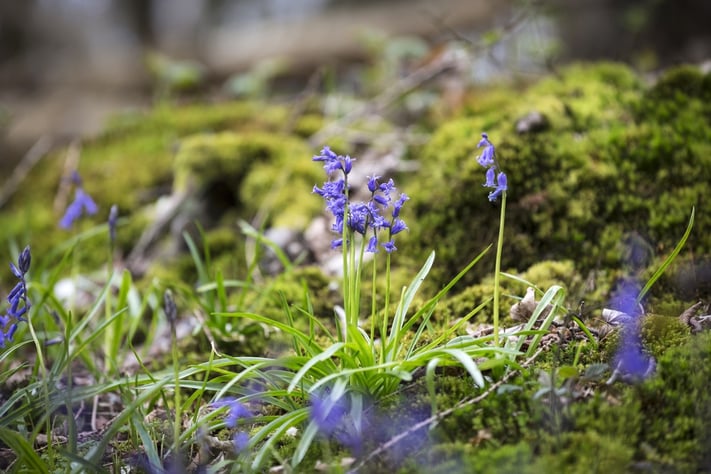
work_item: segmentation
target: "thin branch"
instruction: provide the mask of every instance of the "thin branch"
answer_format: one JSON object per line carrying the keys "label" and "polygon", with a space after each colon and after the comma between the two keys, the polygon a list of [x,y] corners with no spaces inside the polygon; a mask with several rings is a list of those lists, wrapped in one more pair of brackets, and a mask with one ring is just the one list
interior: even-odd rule
{"label": "thin branch", "polygon": [[14,169],[12,174],[0,190],[0,209],[6,203],[19,188],[21,184],[35,165],[51,150],[52,144],[52,140],[46,136],[41,136],[25,154],[21,160]]}
{"label": "thin branch", "polygon": [[426,64],[394,84],[372,100],[364,104],[325,126],[311,136],[309,141],[312,146],[322,145],[326,139],[359,119],[372,114],[378,114],[405,95],[414,90],[421,85],[442,73],[455,67],[459,60],[454,54],[443,54],[436,60]]}

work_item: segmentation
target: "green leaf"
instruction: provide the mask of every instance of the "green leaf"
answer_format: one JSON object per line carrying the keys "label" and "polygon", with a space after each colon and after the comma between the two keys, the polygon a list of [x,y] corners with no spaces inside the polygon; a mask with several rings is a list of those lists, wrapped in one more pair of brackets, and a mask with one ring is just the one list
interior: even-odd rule
{"label": "green leaf", "polygon": [[577,377],[578,375],[578,370],[576,367],[570,366],[562,366],[557,369],[557,375],[563,380],[573,377]]}
{"label": "green leaf", "polygon": [[470,374],[478,387],[483,388],[485,384],[484,379],[480,370],[470,355],[463,351],[458,349],[441,349],[441,352],[449,355],[458,360]]}
{"label": "green leaf", "polygon": [[395,359],[397,351],[400,347],[400,336],[407,312],[417,292],[430,270],[433,264],[436,252],[432,251],[425,263],[403,294],[397,307],[395,316],[392,323],[392,329],[390,337],[388,339],[388,346],[385,348],[386,352],[386,360],[390,361]]}
{"label": "green leaf", "polygon": [[295,375],[288,387],[287,392],[291,393],[306,373],[316,364],[328,360],[337,352],[344,347],[344,343],[340,342],[332,345],[332,346],[308,360]]}
{"label": "green leaf", "polygon": [[28,466],[32,472],[43,474],[48,474],[49,470],[39,455],[30,443],[24,436],[17,432],[6,428],[0,428],[0,438],[5,444],[11,448],[18,457],[19,462]]}
{"label": "green leaf", "polygon": [[666,258],[662,264],[647,282],[640,292],[636,299],[636,303],[639,304],[643,298],[655,283],[663,274],[667,268],[675,259],[685,244],[690,234],[693,227],[695,216],[695,209],[693,206],[692,209],[688,225],[684,234],[670,255]]}

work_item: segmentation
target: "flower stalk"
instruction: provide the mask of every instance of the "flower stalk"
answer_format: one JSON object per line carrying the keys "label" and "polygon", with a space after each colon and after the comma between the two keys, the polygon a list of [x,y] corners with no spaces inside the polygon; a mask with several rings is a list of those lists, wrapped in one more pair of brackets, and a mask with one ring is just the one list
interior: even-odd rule
{"label": "flower stalk", "polygon": [[490,142],[486,133],[482,133],[482,138],[478,143],[477,148],[484,148],[482,152],[477,158],[477,162],[483,167],[487,168],[486,175],[486,181],[483,186],[494,189],[488,195],[489,202],[494,202],[501,196],[501,206],[494,277],[493,314],[493,336],[494,346],[497,347],[499,343],[500,288],[501,255],[502,257],[506,202],[506,192],[508,188],[506,175],[501,169],[497,161],[494,145]]}

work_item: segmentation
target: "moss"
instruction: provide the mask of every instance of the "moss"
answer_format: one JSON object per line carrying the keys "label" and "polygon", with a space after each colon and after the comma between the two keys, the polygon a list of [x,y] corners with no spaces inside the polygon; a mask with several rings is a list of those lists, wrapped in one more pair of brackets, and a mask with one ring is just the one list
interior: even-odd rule
{"label": "moss", "polygon": [[[656,94],[623,65],[603,64],[591,66],[576,65],[563,70],[559,76],[546,79],[506,101],[497,93],[491,98],[477,94],[477,112],[450,120],[439,127],[421,154],[422,173],[429,178],[413,193],[412,206],[418,218],[411,228],[420,256],[432,248],[438,249],[438,268],[434,269],[435,280],[446,280],[455,274],[464,254],[474,256],[497,238],[499,207],[486,201],[483,171],[474,159],[480,132],[486,131],[497,146],[498,159],[509,178],[503,267],[520,271],[543,259],[572,259],[582,276],[597,269],[621,266],[627,250],[620,243],[633,232],[658,254],[674,246],[684,230],[692,206],[703,206],[705,183],[711,180],[710,115],[704,102],[705,86],[682,87],[687,103],[675,122],[653,111],[667,102],[669,93]],[[516,134],[516,119],[533,110],[545,113],[551,127],[537,133]],[[482,262],[465,277],[464,283],[473,283],[492,270],[493,263]],[[694,233],[688,243],[700,252],[710,251],[711,243],[702,233]],[[709,225],[711,217],[697,215],[697,228]],[[661,81],[671,89],[677,81]]]}
{"label": "moss", "polygon": [[560,446],[559,450],[542,456],[536,459],[534,472],[557,472],[575,474],[598,473],[629,473],[632,464],[634,449],[626,443],[627,440],[608,436],[591,430],[587,430],[583,432],[573,432],[564,434],[560,439]]}
{"label": "moss", "polygon": [[[572,260],[564,261],[542,261],[533,265],[518,275],[522,279],[531,283],[544,292],[554,285],[558,285],[575,294],[582,291],[583,284]],[[493,291],[493,277],[487,277],[480,283],[468,287],[441,302],[436,311],[437,319],[452,321],[465,316],[476,307],[492,297]],[[509,308],[524,296],[527,288],[526,284],[516,280],[505,278],[501,280],[502,307],[502,317],[507,319]],[[491,308],[489,307],[476,317],[479,322],[491,322]],[[588,293],[587,297],[594,298],[609,287],[603,284],[593,293]],[[540,299],[542,292],[535,296]]]}
{"label": "moss", "polygon": [[682,345],[690,339],[690,330],[688,326],[679,321],[678,317],[672,317],[656,315],[650,315],[644,318],[641,329],[641,336],[646,350],[655,357],[659,357],[671,348],[678,347]]}
{"label": "moss", "polygon": [[680,472],[699,472],[711,465],[711,456],[707,448],[711,443],[711,377],[711,333],[707,332],[693,338],[682,346],[669,348],[658,360],[656,375],[635,389],[634,396],[639,401],[643,414],[642,425],[643,441],[651,445],[663,460],[676,468]]}
{"label": "moss", "polygon": [[191,190],[204,200],[210,213],[221,217],[227,209],[234,208],[240,209],[247,218],[259,212],[269,217],[266,224],[301,229],[307,225],[311,218],[321,210],[320,200],[306,192],[294,194],[291,189],[309,190],[320,177],[319,170],[309,160],[293,158],[309,156],[309,150],[305,143],[290,136],[253,132],[246,134],[225,132],[215,135],[196,135],[184,140],[176,157],[174,188],[179,191]]}
{"label": "moss", "polygon": [[[146,112],[131,113],[116,118],[101,135],[82,144],[78,169],[84,181],[85,189],[99,205],[99,213],[77,223],[71,232],[59,229],[57,223],[67,203],[56,201],[56,194],[63,176],[67,150],[53,152],[31,171],[25,182],[32,185],[21,186],[4,208],[0,220],[6,239],[16,241],[21,247],[30,242],[35,256],[45,255],[78,232],[105,222],[111,205],[117,204],[123,217],[130,217],[130,233],[125,227],[119,230],[120,247],[131,246],[140,231],[133,221],[141,207],[154,201],[157,196],[168,193],[173,180],[173,164],[175,148],[185,137],[199,132],[212,133],[224,130],[243,131],[276,130],[282,127],[289,113],[285,108],[245,102],[232,102],[221,104],[159,107]],[[106,247],[102,244],[95,246],[82,245],[79,262],[92,269],[106,261]],[[0,248],[0,260],[10,260],[5,253],[6,245]]]}

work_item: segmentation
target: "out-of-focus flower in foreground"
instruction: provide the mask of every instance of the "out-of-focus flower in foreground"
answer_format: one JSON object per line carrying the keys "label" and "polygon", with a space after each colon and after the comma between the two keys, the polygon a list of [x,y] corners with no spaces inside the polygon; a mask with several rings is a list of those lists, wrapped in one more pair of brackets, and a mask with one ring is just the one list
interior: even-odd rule
{"label": "out-of-focus flower in foreground", "polygon": [[[228,407],[228,412],[225,421],[226,426],[233,429],[236,428],[240,419],[252,418],[252,414],[242,403],[232,398],[227,398],[212,403],[211,405],[215,408]],[[243,431],[237,431],[233,438],[233,444],[236,455],[240,453],[246,449],[249,443],[249,434]]]}
{"label": "out-of-focus flower in foreground", "polygon": [[641,319],[643,315],[643,311],[636,299],[640,291],[639,285],[634,282],[623,282],[610,302],[610,307],[626,317],[620,317],[621,325],[621,337],[618,349],[615,355],[613,365],[614,373],[610,379],[614,380],[618,374],[627,380],[640,380],[646,378],[652,374],[656,366],[655,359],[644,352],[640,332]]}

